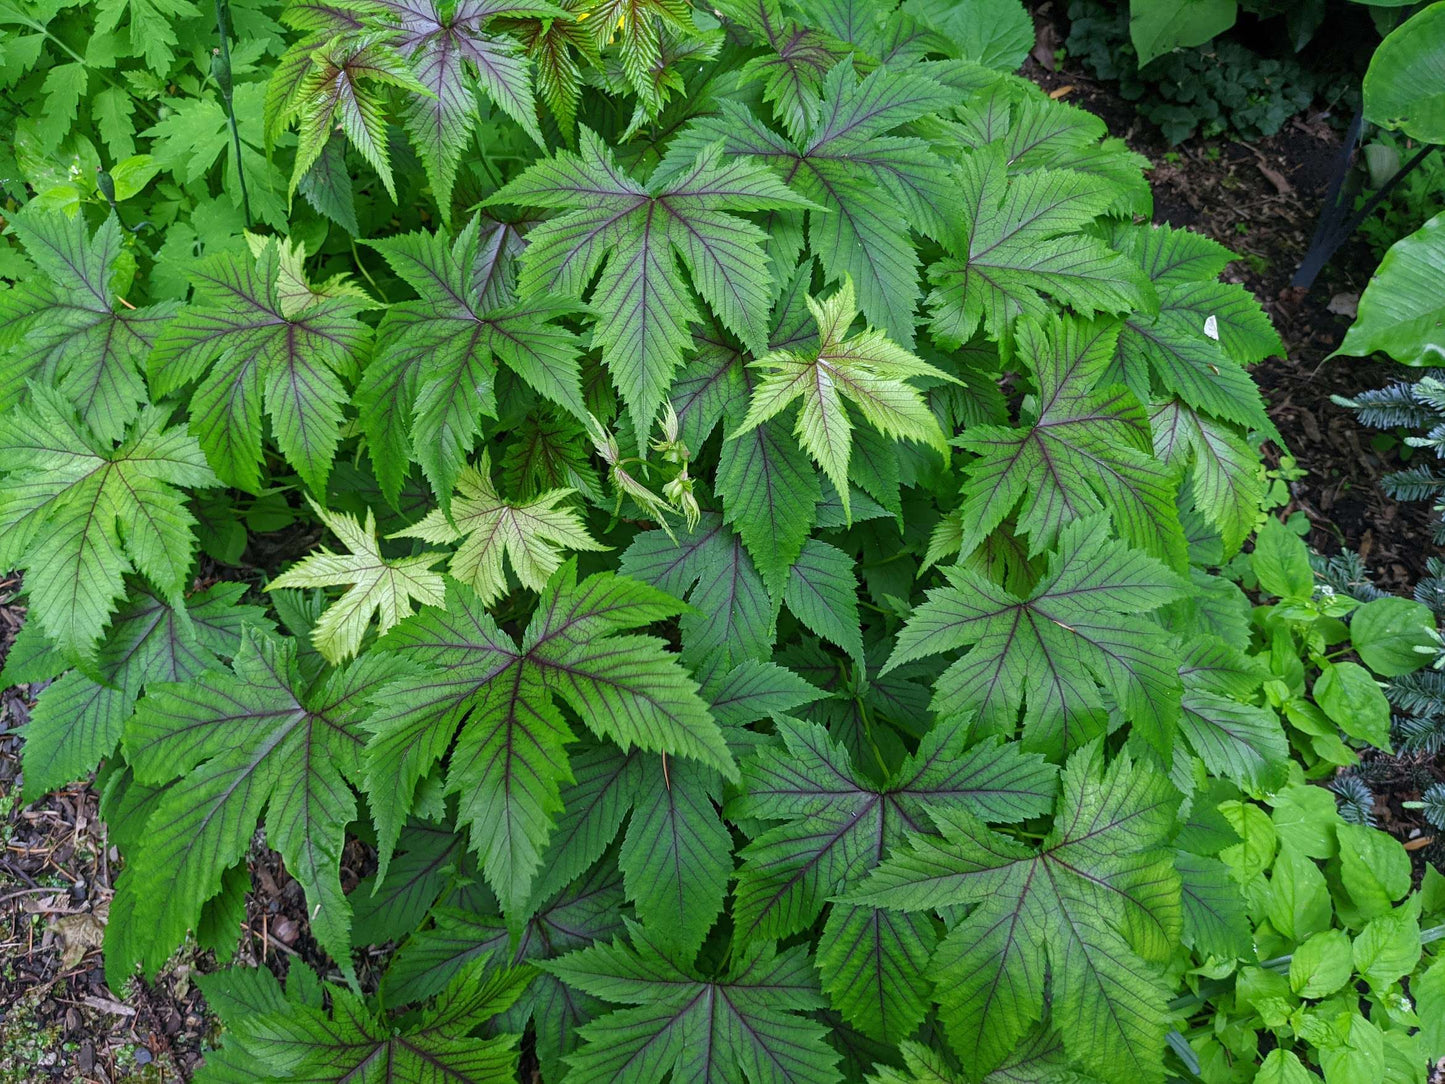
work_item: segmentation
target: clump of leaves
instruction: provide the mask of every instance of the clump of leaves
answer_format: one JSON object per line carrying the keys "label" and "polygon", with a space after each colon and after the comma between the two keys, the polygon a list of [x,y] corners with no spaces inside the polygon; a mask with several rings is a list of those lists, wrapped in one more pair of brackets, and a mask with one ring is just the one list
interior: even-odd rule
{"label": "clump of leaves", "polygon": [[[103,811],[125,859],[105,946],[112,985],[155,973],[189,935],[228,961],[245,918],[254,847],[273,848],[304,898],[309,968],[228,970],[203,980],[226,1028],[204,1071],[213,1079],[516,1079],[522,1050],[545,1081],[1049,1079],[1127,1070],[1146,1084],[1192,1069],[1205,1046],[1176,999],[1202,976],[1242,982],[1279,947],[1255,877],[1258,804],[1298,775],[1384,740],[1360,664],[1339,656],[1339,618],[1277,536],[1257,447],[1275,435],[1246,369],[1278,345],[1254,299],[1217,279],[1230,253],[1186,232],[1150,226],[1141,161],[1092,119],[1012,75],[1035,40],[1018,3],[655,2],[266,4],[232,10],[232,80],[221,96],[180,52],[148,139],[155,190],[71,199],[25,146],[27,201],[0,261],[0,374],[0,553],[23,573],[31,616],[4,669],[8,681],[50,680],[24,733],[27,796],[103,767]],[[1400,615],[1358,608],[1353,650],[1380,674],[1399,665]],[[1255,619],[1232,575],[1283,600]],[[1439,1038],[1398,1017],[1421,1067]],[[1300,1065],[1328,1069],[1330,1044],[1311,1031]],[[31,98],[68,86],[65,72],[21,79]],[[342,854],[375,853],[375,870],[353,886]],[[1388,996],[1407,971],[1360,964]],[[1276,1064],[1239,1053],[1242,1081]]]}

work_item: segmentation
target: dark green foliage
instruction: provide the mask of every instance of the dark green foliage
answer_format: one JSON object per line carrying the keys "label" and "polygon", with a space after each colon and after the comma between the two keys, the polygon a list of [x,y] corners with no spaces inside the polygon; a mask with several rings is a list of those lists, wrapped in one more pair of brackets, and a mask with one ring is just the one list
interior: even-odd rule
{"label": "dark green foliage", "polygon": [[[480,1081],[739,1083],[1177,1079],[1225,1042],[1188,1008],[1206,982],[1239,984],[1316,931],[1270,894],[1298,875],[1311,921],[1330,896],[1317,861],[1343,886],[1337,938],[1393,922],[1399,951],[1350,961],[1378,999],[1288,1005],[1308,1063],[1335,1076],[1346,1031],[1396,1013],[1423,937],[1390,837],[1338,822],[1330,793],[1306,783],[1391,740],[1388,706],[1371,673],[1411,682],[1434,622],[1423,606],[1320,592],[1302,542],[1268,513],[1283,482],[1264,473],[1258,448],[1275,435],[1247,369],[1279,347],[1259,305],[1218,278],[1231,254],[1190,233],[1151,226],[1143,163],[1093,119],[1013,75],[1034,39],[1017,2],[745,0],[712,7],[672,1],[234,3],[229,85],[189,4],[175,5],[175,50],[143,49],[156,4],[101,5],[94,78],[145,91],[158,116],[130,137],[144,159],[92,190],[71,172],[106,101],[43,42],[23,39],[25,95],[88,94],[75,131],[26,142],[0,301],[0,563],[22,569],[30,616],[5,666],[6,681],[48,681],[24,733],[27,796],[103,767],[103,810],[124,860],[105,940],[112,986],[152,978],[190,934],[224,963],[234,957],[258,846],[273,849],[305,899],[305,948],[320,968],[224,970],[202,981],[225,1026],[200,1079]],[[1400,1009],[1389,1028],[1413,1083],[1442,1044]],[[346,892],[342,851],[376,857],[375,870]],[[1288,859],[1264,841],[1273,822],[1307,838]],[[1261,1049],[1239,1046],[1234,1081],[1256,1078]]]}

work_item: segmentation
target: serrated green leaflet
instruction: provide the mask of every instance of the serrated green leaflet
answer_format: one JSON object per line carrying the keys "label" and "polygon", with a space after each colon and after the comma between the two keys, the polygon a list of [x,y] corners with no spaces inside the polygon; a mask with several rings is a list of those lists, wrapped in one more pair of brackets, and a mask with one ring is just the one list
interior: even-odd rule
{"label": "serrated green leaflet", "polygon": [[383,868],[420,779],[447,750],[459,724],[462,728],[450,757],[447,790],[459,794],[461,820],[477,825],[474,841],[488,880],[510,913],[524,903],[559,805],[559,787],[571,778],[564,747],[574,736],[554,700],[571,705],[591,729],[624,745],[697,758],[733,775],[733,760],[692,681],[658,639],[620,631],[675,614],[681,606],[674,598],[629,578],[603,574],[578,582],[570,562],[550,581],[520,646],[500,631],[469,589],[449,584],[444,608],[427,607],[389,634],[380,645],[382,651],[417,665],[422,672],[386,688],[366,724],[372,733],[367,756],[367,774],[382,846]]}
{"label": "serrated green leaflet", "polygon": [[995,1068],[1043,1012],[1045,974],[1053,977],[1052,1017],[1071,1057],[1104,1074],[1125,1065],[1142,1080],[1163,1079],[1157,1064],[1165,1030],[1164,985],[1154,961],[1167,958],[1180,924],[1180,883],[1162,843],[1171,829],[1178,797],[1167,781],[1120,758],[1100,775],[1096,746],[1076,753],[1068,763],[1054,829],[1037,850],[990,831],[967,812],[933,810],[942,840],[919,834],[849,897],[860,902],[912,911],[966,903],[980,903],[942,942],[931,967],[951,1043],[977,1069]]}
{"label": "serrated green leaflet", "polygon": [[218,484],[195,440],[177,427],[167,425],[167,410],[146,406],[117,447],[95,435],[76,418],[72,405],[58,393],[32,384],[29,402],[0,418],[0,450],[6,475],[0,497],[0,564],[27,570],[26,587],[48,637],[67,655],[91,660],[114,603],[124,592],[124,575],[133,571],[140,573],[177,609],[191,561],[194,520],[184,505],[179,487],[208,488]]}

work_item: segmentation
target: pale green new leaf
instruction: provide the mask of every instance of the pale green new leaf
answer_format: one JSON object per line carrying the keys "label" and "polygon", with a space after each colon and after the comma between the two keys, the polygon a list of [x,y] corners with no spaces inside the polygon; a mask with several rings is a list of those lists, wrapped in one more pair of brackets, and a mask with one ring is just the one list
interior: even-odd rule
{"label": "pale green new leaf", "polygon": [[1178,795],[1166,777],[1119,756],[1105,769],[1097,744],[1072,755],[1063,774],[1063,790],[1052,831],[1037,849],[991,831],[972,815],[958,810],[932,811],[943,839],[917,833],[848,898],[854,902],[914,911],[976,904],[942,941],[930,967],[946,1032],[958,1056],[978,1073],[998,1066],[1045,1011],[1045,975],[1052,979],[1051,1017],[1071,1060],[1110,1077],[1124,1069],[1139,1082],[1161,1082],[1168,991],[1157,966],[1171,958],[1181,925],[1180,880],[1163,845],[1173,827]]}
{"label": "pale green new leaf", "polygon": [[[540,494],[524,504],[503,500],[491,480],[490,454],[484,451],[478,467],[463,467],[449,516],[439,508],[417,523],[390,536],[416,538],[434,544],[461,543],[448,565],[450,575],[473,589],[484,606],[490,606],[508,590],[502,561],[505,554],[522,585],[538,592],[562,565],[566,551],[598,551],[608,549],[593,540],[576,509],[558,505],[576,491],[558,488]],[[440,606],[439,598],[426,601]]]}
{"label": "pale green new leaf", "polygon": [[382,556],[376,535],[375,516],[368,507],[364,525],[347,513],[328,511],[308,498],[315,513],[349,552],[339,554],[323,547],[271,581],[265,590],[349,586],[341,598],[326,607],[312,629],[312,643],[330,662],[337,663],[356,654],[374,615],[382,634],[413,612],[413,602],[425,605],[443,604],[443,576],[430,569],[446,555],[434,552],[392,559]]}
{"label": "pale green new leaf", "polygon": [[1103,734],[1111,718],[1101,694],[1105,690],[1119,710],[1166,757],[1172,749],[1181,693],[1178,649],[1148,613],[1185,594],[1187,582],[1154,559],[1113,539],[1106,521],[1097,517],[1064,527],[1045,575],[1026,596],[1019,596],[960,564],[942,570],[950,585],[928,591],[928,601],[913,609],[883,674],[911,660],[967,646],[968,650],[936,682],[933,707],[944,716],[974,713],[978,732],[1011,735],[1022,713],[1024,747],[1057,756]]}
{"label": "pale green new leaf", "polygon": [[179,609],[192,559],[194,521],[176,487],[209,488],[218,484],[195,440],[178,427],[166,427],[167,411],[153,406],[144,407],[118,447],[98,438],[75,417],[72,405],[56,391],[32,384],[29,402],[0,416],[0,470],[6,474],[0,488],[0,566],[23,569],[32,613],[52,641],[68,656],[91,659],[115,603],[124,591],[123,576],[134,571],[144,576],[174,608]]}
{"label": "pale green new leaf", "polygon": [[845,513],[850,515],[848,472],[852,445],[852,424],[844,401],[852,404],[865,421],[887,437],[917,441],[946,454],[947,444],[938,422],[918,389],[906,380],[922,377],[948,382],[957,380],[898,346],[879,331],[871,328],[851,337],[847,334],[858,313],[851,279],[827,300],[806,299],[819,331],[817,351],[776,350],[752,364],[766,375],[753,390],[748,413],[730,439],[734,439],[777,415],[801,398],[794,429],[801,444],[818,462],[840,495]]}

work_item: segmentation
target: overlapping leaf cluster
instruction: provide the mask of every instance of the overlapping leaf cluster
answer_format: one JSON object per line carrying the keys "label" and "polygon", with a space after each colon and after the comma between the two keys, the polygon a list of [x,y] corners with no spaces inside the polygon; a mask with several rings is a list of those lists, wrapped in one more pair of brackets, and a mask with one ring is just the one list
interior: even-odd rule
{"label": "overlapping leaf cluster", "polygon": [[[197,212],[158,245],[109,202],[66,218],[39,197],[14,215],[16,285],[0,295],[0,563],[22,569],[32,617],[6,664],[7,681],[43,681],[24,750],[28,794],[104,766],[105,811],[126,860],[106,939],[111,983],[155,973],[188,933],[228,960],[247,917],[247,859],[261,836],[305,895],[309,941],[331,960],[330,984],[296,966],[283,991],[266,973],[228,971],[205,988],[229,1025],[209,1079],[513,1079],[520,1047],[548,1081],[1025,1079],[1164,1078],[1178,975],[1254,961],[1245,892],[1220,861],[1220,812],[1279,780],[1290,747],[1255,664],[1245,595],[1214,572],[1253,534],[1267,493],[1257,445],[1274,434],[1246,369],[1278,344],[1244,289],[1217,281],[1229,253],[1196,236],[1151,224],[1141,161],[1087,116],[1012,75],[1034,38],[1015,2],[772,0],[515,3],[349,0],[272,12],[264,110],[243,125],[242,169],[292,170],[254,223]],[[196,99],[156,124],[173,173]],[[377,862],[353,888],[341,874],[351,840]],[[399,943],[380,984],[357,950]],[[210,161],[190,180],[230,191]]]}

